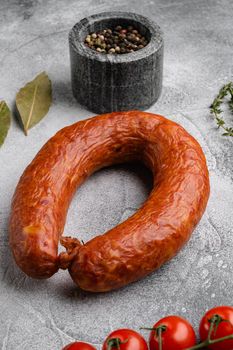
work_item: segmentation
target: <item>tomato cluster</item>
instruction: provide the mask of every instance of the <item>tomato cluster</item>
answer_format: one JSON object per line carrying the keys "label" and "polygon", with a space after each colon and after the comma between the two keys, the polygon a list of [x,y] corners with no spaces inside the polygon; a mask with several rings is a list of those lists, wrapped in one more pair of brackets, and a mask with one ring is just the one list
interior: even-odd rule
{"label": "tomato cluster", "polygon": [[[208,311],[203,317],[200,323],[199,332],[201,343],[197,344],[196,341],[196,336],[192,325],[186,320],[178,316],[168,316],[160,320],[151,328],[143,328],[149,330],[150,330],[149,345],[149,350],[194,350],[207,347],[212,350],[233,350],[233,307],[227,306],[219,306]],[[105,340],[102,347],[102,350],[148,350],[148,346],[144,338],[136,331],[128,329],[120,329],[111,333]],[[79,342],[75,342],[66,346],[63,350],[96,350],[96,348],[87,343]]]}

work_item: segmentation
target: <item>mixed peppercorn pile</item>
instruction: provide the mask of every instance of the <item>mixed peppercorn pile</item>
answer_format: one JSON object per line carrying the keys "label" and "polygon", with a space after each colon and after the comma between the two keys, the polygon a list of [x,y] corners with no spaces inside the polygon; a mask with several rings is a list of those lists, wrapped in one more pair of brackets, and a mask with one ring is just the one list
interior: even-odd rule
{"label": "mixed peppercorn pile", "polygon": [[143,48],[148,44],[148,40],[136,29],[132,26],[127,26],[129,27],[124,28],[118,25],[113,29],[108,28],[101,31],[88,34],[85,39],[85,44],[92,49],[98,52],[108,54],[123,54],[133,52]]}

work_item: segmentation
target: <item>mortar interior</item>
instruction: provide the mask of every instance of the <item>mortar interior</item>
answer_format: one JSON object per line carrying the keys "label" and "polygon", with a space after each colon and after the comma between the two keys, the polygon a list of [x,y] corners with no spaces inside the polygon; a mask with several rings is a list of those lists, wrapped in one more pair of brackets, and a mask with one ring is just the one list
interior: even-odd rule
{"label": "mortar interior", "polygon": [[109,18],[97,20],[92,23],[88,25],[83,27],[79,33],[79,38],[80,38],[82,42],[84,42],[87,35],[92,33],[95,32],[99,32],[103,30],[108,28],[113,30],[115,27],[119,25],[123,27],[123,28],[127,28],[129,26],[133,26],[141,35],[145,37],[148,42],[149,43],[151,39],[151,33],[150,31],[145,25],[138,21],[132,19],[124,18],[118,17],[120,18]]}

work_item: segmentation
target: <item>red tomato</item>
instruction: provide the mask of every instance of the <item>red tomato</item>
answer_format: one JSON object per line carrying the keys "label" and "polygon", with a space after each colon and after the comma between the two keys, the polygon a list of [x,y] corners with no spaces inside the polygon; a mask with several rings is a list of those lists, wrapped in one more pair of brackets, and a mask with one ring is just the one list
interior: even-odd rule
{"label": "red tomato", "polygon": [[[217,329],[215,327],[213,331],[212,330],[211,339],[221,338],[228,335],[233,334],[233,307],[227,306],[218,306],[208,311],[203,317],[200,323],[199,329],[200,339],[203,341],[207,339],[209,330],[210,328],[210,324],[209,320],[215,315],[219,315],[222,319],[228,322],[223,321],[218,324]],[[233,339],[228,340],[210,345],[207,347],[213,350],[233,350]]]}
{"label": "red tomato", "polygon": [[[154,328],[164,325],[166,329],[161,333],[162,343],[162,350],[182,350],[194,346],[196,343],[196,338],[194,330],[190,323],[184,319],[178,316],[171,315],[164,318],[158,321],[153,327]],[[150,350],[159,350],[159,344],[158,337],[155,330],[151,330],[149,341]]]}
{"label": "red tomato", "polygon": [[124,350],[148,350],[148,347],[146,342],[144,338],[138,333],[132,330],[128,329],[120,329],[113,332],[108,336],[104,342],[102,349],[103,350],[119,350],[117,349]]}
{"label": "red tomato", "polygon": [[87,343],[81,342],[74,342],[72,343],[71,343],[64,347],[63,350],[96,350],[96,348],[91,345]]}

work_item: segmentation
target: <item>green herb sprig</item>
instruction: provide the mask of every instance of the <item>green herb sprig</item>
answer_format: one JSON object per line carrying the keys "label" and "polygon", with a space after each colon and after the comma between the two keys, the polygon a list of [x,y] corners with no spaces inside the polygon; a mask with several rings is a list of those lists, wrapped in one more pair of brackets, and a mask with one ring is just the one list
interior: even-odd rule
{"label": "green herb sprig", "polygon": [[233,127],[227,127],[223,118],[221,115],[223,112],[220,108],[220,107],[224,101],[225,97],[229,94],[230,96],[230,100],[228,101],[228,105],[231,112],[233,113],[233,82],[229,82],[229,83],[224,85],[220,90],[210,107],[210,111],[213,115],[217,124],[218,128],[222,128],[224,131],[223,136],[229,136],[233,137]]}

